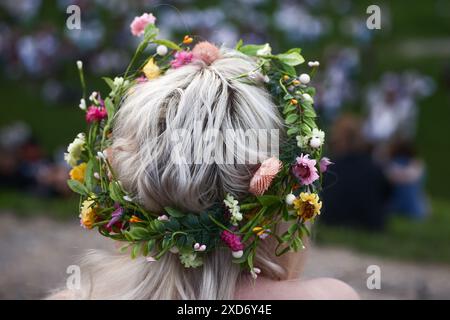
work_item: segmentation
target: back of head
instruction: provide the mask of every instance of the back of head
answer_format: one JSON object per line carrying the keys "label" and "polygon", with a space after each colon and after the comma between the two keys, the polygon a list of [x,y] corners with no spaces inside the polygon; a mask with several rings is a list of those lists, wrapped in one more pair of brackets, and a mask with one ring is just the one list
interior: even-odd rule
{"label": "back of head", "polygon": [[[240,75],[257,69],[256,63],[248,57],[235,51],[222,49],[219,58],[209,64],[199,60],[183,67],[170,70],[158,78],[132,87],[122,105],[114,123],[112,154],[112,164],[119,179],[126,190],[137,197],[137,201],[150,211],[159,212],[167,205],[195,213],[222,201],[224,194],[229,193],[238,198],[248,193],[249,184],[255,165],[270,156],[270,150],[258,150],[258,144],[248,144],[249,132],[259,129],[282,129],[282,121],[278,111],[264,87],[263,76],[255,71],[251,82],[233,80]],[[86,265],[94,280],[85,294],[92,298],[157,299],[225,299],[233,297],[235,284],[240,275],[240,267],[233,263],[229,251],[218,249],[206,257],[201,268],[184,268],[175,254],[164,255],[159,261],[150,263],[142,258],[131,260],[126,256],[106,257],[94,252],[87,256]],[[268,277],[283,278],[286,270],[274,259],[274,242],[268,238],[256,256],[258,265]]]}
{"label": "back of head", "polygon": [[263,83],[257,76],[254,83],[247,83],[231,79],[241,74],[249,72],[257,67],[255,63],[245,56],[233,51],[223,51],[220,58],[208,66],[201,60],[179,68],[170,70],[163,76],[135,87],[129,94],[119,112],[115,123],[114,140],[114,166],[119,177],[127,190],[138,195],[139,200],[149,209],[157,211],[166,206],[172,206],[191,211],[198,212],[223,199],[225,192],[238,196],[247,193],[252,171],[249,158],[259,157],[261,161],[268,157],[267,153],[257,149],[258,145],[252,145],[247,142],[249,131],[260,129],[280,129],[282,122],[273,103],[270,96],[263,87]]}

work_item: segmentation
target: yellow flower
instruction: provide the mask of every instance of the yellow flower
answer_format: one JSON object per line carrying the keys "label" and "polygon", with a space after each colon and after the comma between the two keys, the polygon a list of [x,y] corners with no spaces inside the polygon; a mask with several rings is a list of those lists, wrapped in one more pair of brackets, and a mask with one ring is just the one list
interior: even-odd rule
{"label": "yellow flower", "polygon": [[160,75],[160,71],[159,67],[155,64],[153,58],[151,58],[146,64],[143,68],[143,71],[147,79],[151,80],[156,78]]}
{"label": "yellow flower", "polygon": [[76,166],[71,170],[69,174],[71,179],[76,180],[82,183],[84,182],[85,173],[87,165],[88,164],[84,163],[84,162]]}
{"label": "yellow flower", "polygon": [[96,214],[95,201],[93,200],[84,200],[82,204],[81,211],[79,216],[81,225],[88,229],[92,229],[93,225],[95,222],[96,218]]}
{"label": "yellow flower", "polygon": [[189,44],[193,42],[193,38],[188,35],[185,35],[183,40],[183,44]]}
{"label": "yellow flower", "polygon": [[309,220],[313,218],[319,214],[323,203],[319,201],[319,196],[314,193],[308,193],[302,192],[298,198],[293,201],[294,207],[297,211],[298,216],[302,217],[305,221]]}
{"label": "yellow flower", "polygon": [[134,215],[133,214],[129,221],[131,223],[136,223],[143,222],[143,220],[138,217]]}
{"label": "yellow flower", "polygon": [[258,236],[259,236],[263,234],[264,234],[265,230],[264,228],[260,227],[255,227],[251,230]]}

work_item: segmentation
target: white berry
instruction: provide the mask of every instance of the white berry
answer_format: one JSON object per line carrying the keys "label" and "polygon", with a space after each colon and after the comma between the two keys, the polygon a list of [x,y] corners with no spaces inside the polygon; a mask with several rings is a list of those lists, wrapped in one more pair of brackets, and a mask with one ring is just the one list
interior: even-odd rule
{"label": "white berry", "polygon": [[157,54],[161,56],[163,56],[167,54],[168,52],[168,48],[164,45],[159,45],[156,50]]}
{"label": "white berry", "polygon": [[307,74],[301,74],[299,77],[299,81],[303,84],[308,84],[310,81],[310,76]]}
{"label": "white berry", "polygon": [[242,257],[243,255],[243,251],[241,250],[237,251],[234,251],[232,252],[232,256],[237,259]]}
{"label": "white berry", "polygon": [[286,202],[286,204],[291,205],[292,205],[294,201],[296,198],[294,194],[291,193],[287,195],[285,200]]}

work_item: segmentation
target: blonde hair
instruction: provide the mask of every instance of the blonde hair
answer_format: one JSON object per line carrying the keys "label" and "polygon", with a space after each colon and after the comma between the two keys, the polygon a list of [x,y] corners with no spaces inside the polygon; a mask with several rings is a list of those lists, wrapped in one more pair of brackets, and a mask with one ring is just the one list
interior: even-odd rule
{"label": "blonde hair", "polygon": [[[208,66],[199,60],[180,68],[169,70],[165,75],[132,88],[123,103],[114,122],[112,162],[117,175],[126,190],[134,195],[135,199],[151,211],[160,212],[164,206],[171,206],[192,212],[199,212],[222,200],[226,192],[240,197],[248,193],[249,182],[254,169],[254,165],[242,163],[242,157],[257,153],[261,156],[261,150],[252,149],[245,141],[245,136],[238,133],[233,137],[236,147],[233,152],[235,163],[220,164],[213,161],[213,155],[204,154],[201,141],[209,134],[207,129],[214,129],[220,132],[231,128],[233,133],[249,129],[278,129],[283,131],[282,121],[277,109],[263,85],[263,76],[259,71],[253,72],[257,67],[253,60],[235,51],[222,49],[221,57]],[[92,251],[84,258],[82,274],[89,274],[81,291],[81,298],[124,299],[230,299],[234,297],[236,283],[241,276],[239,265],[233,264],[229,250],[219,249],[205,257],[203,267],[186,269],[179,261],[177,254],[168,253],[157,262],[148,262],[143,258],[132,260],[126,255],[113,255]],[[266,277],[281,279],[286,277],[287,271],[282,262],[274,257],[275,242],[267,238],[258,252],[255,263]],[[202,152],[202,164],[178,163],[172,155],[174,148],[172,133],[179,128],[187,130],[188,134],[177,141],[177,147],[181,154],[191,153],[195,156]],[[208,135],[208,140],[213,149],[222,152],[225,142]],[[235,80],[238,75],[252,72],[251,82]],[[262,158],[268,158],[270,154],[263,151]]]}

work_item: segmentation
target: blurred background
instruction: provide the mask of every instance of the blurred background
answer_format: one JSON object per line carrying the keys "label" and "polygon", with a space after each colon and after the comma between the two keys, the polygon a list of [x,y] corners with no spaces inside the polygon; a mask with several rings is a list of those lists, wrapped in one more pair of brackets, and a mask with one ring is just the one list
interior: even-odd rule
{"label": "blurred background", "polygon": [[[450,167],[447,163],[450,153],[450,2],[445,0],[415,1],[285,0],[133,1],[107,0],[80,1],[4,0],[0,2],[0,218],[0,298],[38,299],[65,280],[67,267],[84,248],[111,247],[97,236],[78,227],[77,199],[65,187],[69,169],[62,158],[66,145],[86,126],[78,106],[81,93],[75,61],[83,60],[88,86],[91,90],[107,90],[98,76],[113,76],[124,71],[137,43],[128,30],[133,17],[144,12],[153,12],[163,37],[176,40],[187,34],[232,47],[241,38],[247,43],[270,43],[274,52],[284,51],[291,47],[301,47],[306,61],[320,61],[320,67],[312,83],[317,89],[315,100],[321,126],[327,133],[327,153],[333,162],[325,178],[323,214],[314,231],[314,243],[304,276],[336,276],[354,286],[363,298],[450,299]],[[368,30],[366,7],[376,3],[381,9],[381,30]],[[67,7],[74,4],[81,8],[81,30],[70,30],[66,27]],[[370,291],[366,285],[368,265],[380,266],[382,289]]]}

